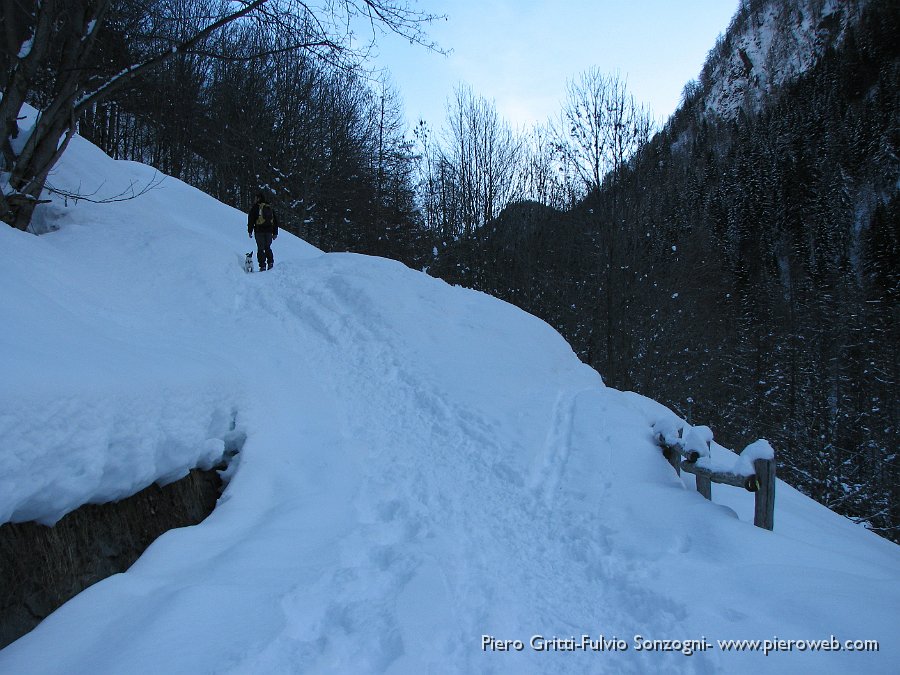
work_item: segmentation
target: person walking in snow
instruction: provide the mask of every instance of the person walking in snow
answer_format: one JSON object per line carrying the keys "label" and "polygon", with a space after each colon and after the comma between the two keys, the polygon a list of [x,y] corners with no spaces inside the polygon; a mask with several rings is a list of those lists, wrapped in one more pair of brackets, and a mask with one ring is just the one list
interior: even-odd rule
{"label": "person walking in snow", "polygon": [[257,258],[260,272],[272,268],[274,264],[274,257],[271,248],[272,241],[278,237],[278,222],[277,217],[269,201],[268,195],[264,192],[259,192],[251,209],[248,216],[248,234],[251,238],[255,235],[257,246]]}

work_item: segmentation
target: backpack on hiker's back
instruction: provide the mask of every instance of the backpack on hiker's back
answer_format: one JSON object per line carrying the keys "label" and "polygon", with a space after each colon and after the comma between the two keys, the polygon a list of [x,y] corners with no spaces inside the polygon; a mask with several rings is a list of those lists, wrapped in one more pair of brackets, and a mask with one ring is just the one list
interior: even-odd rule
{"label": "backpack on hiker's back", "polygon": [[273,208],[269,202],[268,198],[265,194],[260,193],[249,214],[248,221],[248,233],[252,234],[255,231],[262,234],[271,234],[273,238],[277,237],[279,228],[278,219]]}
{"label": "backpack on hiker's back", "polygon": [[258,205],[258,213],[256,221],[256,227],[262,229],[272,229],[273,221],[273,215],[272,208],[267,202],[260,202]]}

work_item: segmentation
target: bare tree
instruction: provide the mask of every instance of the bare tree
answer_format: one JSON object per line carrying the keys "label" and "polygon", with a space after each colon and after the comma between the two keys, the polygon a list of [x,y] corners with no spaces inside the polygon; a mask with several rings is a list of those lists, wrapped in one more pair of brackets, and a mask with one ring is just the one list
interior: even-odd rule
{"label": "bare tree", "polygon": [[[623,235],[623,205],[619,202],[616,184],[626,164],[649,138],[652,128],[651,115],[628,94],[626,81],[619,75],[606,76],[594,67],[568,83],[567,96],[556,137],[566,156],[575,167],[589,194],[597,194],[604,182],[611,183],[612,202],[595,217],[604,219],[596,230],[600,241],[598,266],[600,270],[602,306],[596,313],[592,328],[591,347],[604,352],[604,375],[612,382],[616,382],[617,358],[615,344],[620,316],[618,298],[627,297],[627,289],[621,286],[626,278],[621,272],[628,268],[628,262],[620,259],[623,247],[619,242]],[[594,359],[600,361],[595,352]]]}
{"label": "bare tree", "polygon": [[649,137],[652,127],[649,112],[628,93],[626,80],[619,75],[606,75],[594,66],[567,83],[567,96],[560,119],[554,130],[555,139],[571,162],[589,192],[598,189],[607,175],[612,171],[614,176],[625,163]]}
{"label": "bare tree", "polygon": [[520,149],[519,141],[507,123],[500,118],[493,103],[475,95],[469,87],[459,87],[448,111],[448,127],[445,139],[444,159],[453,169],[461,218],[462,234],[469,235],[498,215],[502,208],[508,204],[514,194]]}
{"label": "bare tree", "polygon": [[409,223],[414,209],[411,187],[414,167],[412,144],[406,137],[407,126],[404,117],[402,100],[386,74],[382,74],[375,84],[375,88],[367,103],[370,128],[367,134],[374,146],[369,153],[374,182],[374,196],[370,207],[367,249],[378,254],[401,258],[411,248],[408,228],[401,227],[401,223]]}
{"label": "bare tree", "polygon": [[[436,17],[410,8],[404,0],[323,0],[319,5],[298,0],[219,0],[208,9],[187,3],[153,2],[145,10],[142,22],[149,31],[167,24],[190,28],[155,41],[140,60],[115,73],[101,73],[91,68],[93,51],[106,18],[130,0],[25,0],[4,3],[4,49],[0,56],[5,79],[0,111],[2,178],[0,193],[0,219],[19,229],[26,230],[45,187],[48,174],[64,152],[76,128],[76,122],[86,110],[142,74],[180,53],[190,52],[231,59],[253,59],[262,54],[250,47],[241,53],[218,54],[211,38],[222,28],[239,21],[249,21],[264,26],[271,39],[262,53],[306,49],[335,63],[352,61],[367,52],[368,44],[359,49],[352,29],[362,21],[370,25],[374,36],[376,28],[393,31],[419,44],[433,47],[421,27]],[[25,102],[38,103],[39,112],[31,132],[22,140],[19,124]],[[50,80],[39,102],[35,95],[39,79],[49,75]]]}
{"label": "bare tree", "polygon": [[608,147],[607,143],[608,107],[608,99],[610,95],[609,78],[593,67],[567,83],[567,95],[555,134],[559,145],[566,153],[588,191],[598,189],[607,170]]}
{"label": "bare tree", "polygon": [[553,130],[544,126],[536,126],[523,138],[520,165],[517,179],[516,199],[534,201],[560,210],[572,208],[583,194],[578,178],[572,175],[573,166],[565,151],[555,139]]}

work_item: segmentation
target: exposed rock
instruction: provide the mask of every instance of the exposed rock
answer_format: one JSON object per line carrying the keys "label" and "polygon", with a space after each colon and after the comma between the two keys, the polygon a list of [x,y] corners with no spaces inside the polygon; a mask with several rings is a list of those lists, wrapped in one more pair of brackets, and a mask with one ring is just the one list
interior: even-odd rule
{"label": "exposed rock", "polygon": [[50,613],[87,587],[111,575],[125,571],[158,536],[170,529],[197,524],[213,511],[223,483],[216,470],[193,470],[184,478],[162,487],[153,484],[136,494],[121,501],[98,505],[86,505],[68,514],[51,528],[33,522],[0,525],[0,649],[31,630]]}

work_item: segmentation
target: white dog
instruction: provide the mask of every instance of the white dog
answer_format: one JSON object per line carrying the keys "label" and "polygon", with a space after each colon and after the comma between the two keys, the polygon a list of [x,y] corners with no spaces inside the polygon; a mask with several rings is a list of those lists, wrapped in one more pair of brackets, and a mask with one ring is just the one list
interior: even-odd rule
{"label": "white dog", "polygon": [[253,266],[253,254],[254,253],[250,252],[246,254],[244,264],[244,271],[250,273],[254,271]]}

